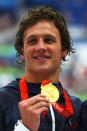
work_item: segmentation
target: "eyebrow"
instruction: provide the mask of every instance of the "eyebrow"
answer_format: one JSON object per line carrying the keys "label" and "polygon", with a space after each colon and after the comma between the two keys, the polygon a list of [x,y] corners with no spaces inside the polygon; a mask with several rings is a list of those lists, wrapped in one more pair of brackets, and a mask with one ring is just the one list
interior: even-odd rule
{"label": "eyebrow", "polygon": [[30,35],[28,36],[24,39],[26,42],[30,39],[37,37],[37,35]]}
{"label": "eyebrow", "polygon": [[53,35],[49,35],[51,34],[47,35],[49,34],[43,36],[45,37],[49,37],[55,39],[57,38]]}
{"label": "eyebrow", "polygon": [[[26,42],[30,39],[38,37],[38,35],[30,35],[26,37],[25,40]],[[56,36],[50,34],[46,34],[44,35],[43,33],[43,38],[49,37],[55,39],[56,39]]]}

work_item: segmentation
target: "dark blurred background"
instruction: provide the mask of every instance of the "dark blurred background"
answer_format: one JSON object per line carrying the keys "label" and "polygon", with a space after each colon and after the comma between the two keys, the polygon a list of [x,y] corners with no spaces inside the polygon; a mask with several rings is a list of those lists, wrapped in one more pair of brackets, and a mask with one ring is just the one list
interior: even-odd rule
{"label": "dark blurred background", "polygon": [[29,8],[36,7],[42,5],[46,5],[52,7],[56,10],[62,13],[67,23],[68,28],[73,42],[74,48],[76,49],[76,53],[70,56],[67,56],[67,60],[69,61],[66,62],[61,66],[60,81],[62,81],[64,87],[71,91],[73,94],[79,96],[82,100],[87,99],[87,0],[40,0],[0,0],[0,87],[4,86],[5,85],[16,78],[17,77],[22,77],[24,74],[24,66],[22,65],[17,65],[16,62],[16,52],[14,48],[15,36],[16,36],[17,26],[19,21],[25,13]]}

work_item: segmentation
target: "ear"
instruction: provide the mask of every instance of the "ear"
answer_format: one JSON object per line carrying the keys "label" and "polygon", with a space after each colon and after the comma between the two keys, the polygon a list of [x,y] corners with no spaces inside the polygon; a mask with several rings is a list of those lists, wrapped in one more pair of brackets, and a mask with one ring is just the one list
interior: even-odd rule
{"label": "ear", "polygon": [[66,57],[67,55],[67,50],[65,48],[63,51],[62,49],[61,56],[62,59]]}
{"label": "ear", "polygon": [[20,56],[23,61],[25,60],[23,48],[21,48],[21,52]]}

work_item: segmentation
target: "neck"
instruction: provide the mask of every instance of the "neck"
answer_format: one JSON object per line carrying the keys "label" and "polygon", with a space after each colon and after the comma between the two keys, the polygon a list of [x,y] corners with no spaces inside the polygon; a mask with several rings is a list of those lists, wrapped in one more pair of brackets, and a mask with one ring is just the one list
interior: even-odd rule
{"label": "neck", "polygon": [[26,72],[25,76],[26,74],[26,78],[27,82],[38,83],[40,83],[44,80],[49,80],[50,82],[57,83],[59,79],[59,73],[56,72],[56,74],[54,74],[52,73],[53,74],[49,73],[45,72],[47,73],[44,72],[44,73],[39,72],[41,73],[37,72],[39,73],[31,72],[33,73],[29,72],[30,73]]}

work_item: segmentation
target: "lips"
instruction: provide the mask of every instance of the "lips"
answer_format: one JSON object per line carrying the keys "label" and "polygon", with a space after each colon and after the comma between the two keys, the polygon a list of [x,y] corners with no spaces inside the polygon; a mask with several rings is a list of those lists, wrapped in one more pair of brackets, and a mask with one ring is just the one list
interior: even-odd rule
{"label": "lips", "polygon": [[51,57],[47,56],[35,56],[32,58],[37,59],[47,59]]}
{"label": "lips", "polygon": [[48,59],[49,57],[37,56],[39,57],[33,57],[36,59]]}

